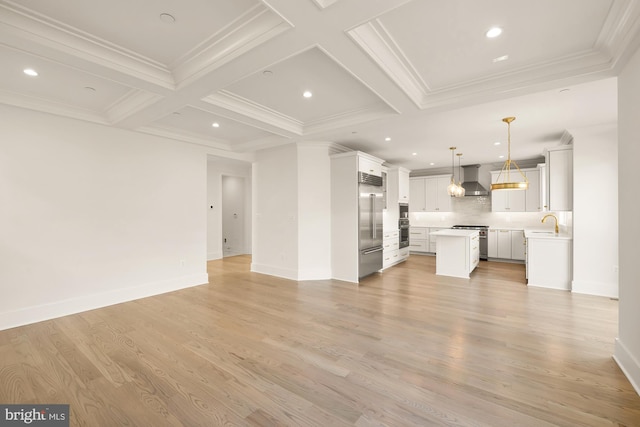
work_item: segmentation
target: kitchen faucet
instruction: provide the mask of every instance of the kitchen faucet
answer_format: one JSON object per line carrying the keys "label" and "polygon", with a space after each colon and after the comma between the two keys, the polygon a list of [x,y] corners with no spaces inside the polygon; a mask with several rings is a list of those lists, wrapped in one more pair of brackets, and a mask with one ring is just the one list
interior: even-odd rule
{"label": "kitchen faucet", "polygon": [[559,233],[558,218],[553,214],[548,214],[544,216],[541,221],[543,223],[545,223],[545,221],[548,217],[552,217],[555,221],[555,233],[557,234]]}

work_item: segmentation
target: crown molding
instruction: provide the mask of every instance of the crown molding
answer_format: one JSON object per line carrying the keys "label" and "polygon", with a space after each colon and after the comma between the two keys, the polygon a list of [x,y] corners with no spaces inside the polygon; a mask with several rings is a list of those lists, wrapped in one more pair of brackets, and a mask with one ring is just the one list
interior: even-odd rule
{"label": "crown molding", "polygon": [[354,29],[347,32],[347,33],[361,49],[370,56],[373,60],[405,93],[415,104],[416,106],[421,107],[422,102],[429,91],[429,87],[422,81],[418,73],[405,55],[379,20],[373,20]]}
{"label": "crown molding", "polygon": [[304,136],[312,135],[331,131],[335,131],[336,128],[347,127],[392,116],[395,112],[390,111],[382,108],[378,108],[368,107],[349,111],[308,122],[304,124]]}
{"label": "crown molding", "polygon": [[287,30],[294,27],[263,5],[256,5],[220,31],[201,43],[178,60],[171,67],[179,88],[190,84],[207,74]]}
{"label": "crown molding", "polygon": [[202,101],[256,120],[295,135],[302,136],[304,130],[302,122],[283,114],[230,92],[223,90],[216,94],[205,97]]}
{"label": "crown molding", "polygon": [[313,0],[313,1],[320,10],[327,8],[337,2],[339,0]]}
{"label": "crown molding", "polygon": [[349,35],[417,106],[423,110],[461,102],[486,95],[502,96],[509,94],[526,92],[528,87],[537,88],[544,82],[547,87],[574,78],[573,83],[590,80],[597,77],[615,75],[615,67],[621,57],[635,46],[640,45],[639,25],[640,17],[640,2],[636,0],[615,0],[594,48],[583,52],[539,63],[496,75],[465,81],[439,88],[430,87],[421,77],[411,62],[379,20],[373,20],[348,31]]}
{"label": "crown molding", "polygon": [[109,123],[102,113],[72,106],[66,104],[48,100],[42,98],[25,95],[3,90],[0,90],[0,103],[51,114],[104,125],[108,125]]}
{"label": "crown molding", "polygon": [[228,143],[219,142],[206,139],[193,135],[187,133],[182,130],[178,131],[167,128],[159,127],[146,126],[135,129],[135,131],[138,132],[179,141],[216,149],[228,152],[231,151]]}
{"label": "crown molding", "polygon": [[124,120],[128,117],[155,103],[164,97],[163,96],[137,89],[131,89],[131,90],[107,108],[107,116],[111,124],[116,124]]}
{"label": "crown molding", "polygon": [[[0,5],[0,33],[5,43],[14,39],[18,41],[12,45],[25,46],[24,50],[48,59],[66,63],[74,63],[69,57],[78,58],[88,64],[96,64],[103,68],[127,75],[165,89],[175,90],[175,84],[172,76],[168,69],[158,62],[72,27],[32,11],[13,2],[8,1]],[[50,49],[54,50],[59,55],[52,58]],[[130,81],[119,80],[122,83],[131,85]]]}
{"label": "crown molding", "polygon": [[291,139],[272,136],[268,137],[262,138],[233,145],[232,150],[235,152],[251,152],[275,147],[292,143]]}
{"label": "crown molding", "polygon": [[573,137],[571,133],[567,130],[565,129],[563,132],[563,133],[560,140],[560,145],[572,145],[573,141]]}

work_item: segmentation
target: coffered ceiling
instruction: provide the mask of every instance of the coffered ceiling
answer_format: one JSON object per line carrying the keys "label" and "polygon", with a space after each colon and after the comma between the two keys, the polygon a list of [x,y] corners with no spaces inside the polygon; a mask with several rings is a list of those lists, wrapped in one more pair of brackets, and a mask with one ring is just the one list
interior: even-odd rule
{"label": "coffered ceiling", "polygon": [[[455,145],[464,153],[463,164],[497,162],[506,151],[504,141],[507,132],[501,117],[513,115],[518,119],[512,124],[512,158],[523,159],[539,156],[546,147],[557,145],[565,129],[617,122],[616,78],[621,66],[640,44],[640,0],[263,0],[110,0],[0,0],[0,102],[8,104],[204,145],[230,157],[248,158],[254,150],[299,141],[333,141],[415,170],[450,165],[449,146]],[[500,26],[504,33],[493,39],[485,37],[487,29]],[[25,76],[23,69],[37,70],[38,77]]]}

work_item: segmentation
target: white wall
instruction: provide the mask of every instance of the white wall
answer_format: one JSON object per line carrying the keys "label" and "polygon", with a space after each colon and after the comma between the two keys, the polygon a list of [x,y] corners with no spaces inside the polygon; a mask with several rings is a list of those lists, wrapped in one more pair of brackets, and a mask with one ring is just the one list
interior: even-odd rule
{"label": "white wall", "polygon": [[252,219],[250,214],[251,210],[251,194],[252,190],[251,185],[251,163],[249,162],[212,156],[210,156],[207,163],[207,260],[213,260],[223,258],[222,239],[222,176],[228,176],[243,177],[245,185],[244,192],[245,196],[244,243],[244,248],[246,253],[251,253]]}
{"label": "white wall", "polygon": [[618,297],[618,150],[616,123],[568,130],[573,137],[573,171],[574,175],[573,206],[574,210],[573,223],[573,273],[572,292],[614,297]]}
{"label": "white wall", "polygon": [[253,195],[252,260],[251,271],[298,280],[298,182],[297,149],[295,143],[274,148],[257,151],[252,173]]}
{"label": "white wall", "polygon": [[298,143],[298,150],[298,238],[298,280],[318,280],[331,278],[331,188],[330,161],[329,152],[331,144],[327,143]]}
{"label": "white wall", "polygon": [[620,75],[618,80],[619,150],[618,164],[619,200],[619,291],[620,295],[619,310],[619,335],[616,342],[615,359],[637,390],[640,394],[640,308],[640,264],[638,260],[638,242],[640,242],[640,203],[637,186],[640,181],[640,167],[638,166],[640,157],[640,49],[633,56]]}
{"label": "white wall", "polygon": [[29,323],[208,282],[206,270],[206,215],[203,206],[206,200],[206,154],[194,146],[156,137],[6,106],[0,104],[0,201],[0,280],[2,296],[0,300],[0,329]]}

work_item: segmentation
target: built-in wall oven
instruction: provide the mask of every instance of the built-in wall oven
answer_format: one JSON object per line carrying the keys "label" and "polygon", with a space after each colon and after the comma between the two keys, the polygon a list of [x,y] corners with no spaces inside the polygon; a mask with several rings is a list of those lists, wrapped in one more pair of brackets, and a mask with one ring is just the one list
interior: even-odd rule
{"label": "built-in wall oven", "polygon": [[408,215],[409,211],[408,204],[404,203],[400,203],[399,206],[399,248],[409,247],[409,219]]}

